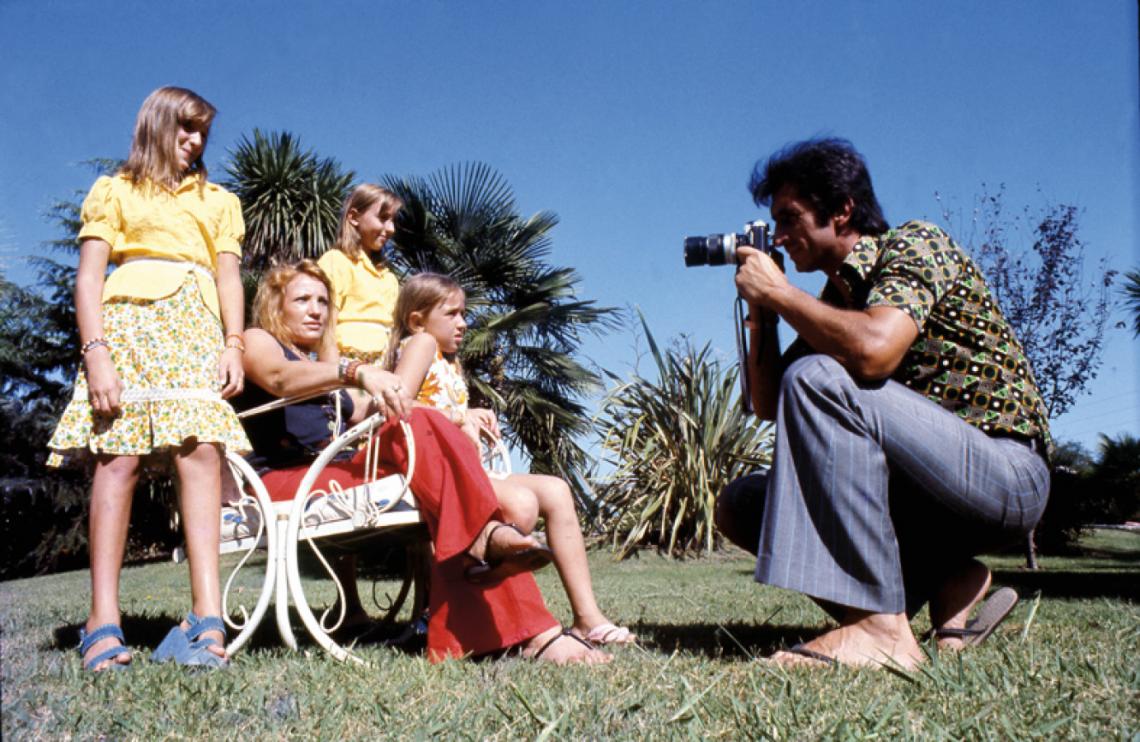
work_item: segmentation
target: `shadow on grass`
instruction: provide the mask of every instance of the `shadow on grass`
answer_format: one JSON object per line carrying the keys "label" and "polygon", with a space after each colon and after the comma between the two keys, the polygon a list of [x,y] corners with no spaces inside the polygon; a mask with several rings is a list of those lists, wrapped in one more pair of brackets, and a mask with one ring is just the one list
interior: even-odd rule
{"label": "shadow on grass", "polygon": [[1137,572],[1098,573],[1085,571],[1043,570],[1033,571],[1020,569],[1014,570],[994,570],[994,585],[1014,587],[1024,598],[1039,590],[1044,597],[1067,598],[1109,598],[1136,601],[1140,601],[1140,582]]}
{"label": "shadow on grass", "polygon": [[[338,632],[333,637],[345,647],[354,641],[358,647],[387,645],[410,654],[422,652],[425,646],[424,636],[404,636],[408,624],[399,622],[392,624],[379,624]],[[148,653],[158,645],[174,625],[181,621],[182,617],[168,616],[143,616],[124,614],[121,623],[128,645],[138,653]],[[262,650],[278,650],[286,647],[278,632],[272,609],[264,618],[242,649],[241,653]],[[60,625],[53,630],[51,642],[39,648],[46,651],[59,650],[73,651],[78,644],[78,633],[83,623]],[[319,648],[295,612],[291,611],[291,625],[299,648]],[[231,640],[237,632],[227,627]]]}
{"label": "shadow on grass", "polygon": [[739,623],[718,624],[704,623],[676,624],[639,623],[633,628],[639,636],[640,643],[647,648],[666,653],[678,651],[705,656],[709,658],[749,661],[802,642],[809,641],[825,631],[798,625]]}

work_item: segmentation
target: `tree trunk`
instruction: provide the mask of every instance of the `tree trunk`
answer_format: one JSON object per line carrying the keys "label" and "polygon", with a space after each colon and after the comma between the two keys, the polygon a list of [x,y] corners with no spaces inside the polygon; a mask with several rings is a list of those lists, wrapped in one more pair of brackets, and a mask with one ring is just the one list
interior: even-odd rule
{"label": "tree trunk", "polygon": [[1027,569],[1034,570],[1038,570],[1039,566],[1037,560],[1037,553],[1035,541],[1035,528],[1026,536],[1026,548],[1025,552]]}

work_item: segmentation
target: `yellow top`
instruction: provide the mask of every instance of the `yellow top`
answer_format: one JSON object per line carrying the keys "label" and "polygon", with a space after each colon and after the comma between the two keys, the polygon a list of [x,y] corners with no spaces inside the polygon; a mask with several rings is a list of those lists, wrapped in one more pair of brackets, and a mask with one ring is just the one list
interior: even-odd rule
{"label": "yellow top", "polygon": [[395,275],[385,266],[376,266],[365,254],[354,260],[338,249],[329,249],[317,262],[332,281],[334,293],[333,302],[337,309],[336,341],[339,349],[348,355],[374,354],[385,351],[393,324],[393,316],[399,292],[399,284]]}
{"label": "yellow top", "polygon": [[[152,300],[172,295],[180,288],[189,272],[194,271],[204,301],[215,316],[220,317],[216,285],[211,276],[217,269],[216,253],[227,252],[240,256],[245,229],[239,199],[216,184],[206,182],[203,186],[197,177],[188,177],[174,190],[159,186],[136,188],[131,180],[122,175],[99,177],[84,202],[81,213],[83,224],[77,240],[100,239],[111,245],[110,263],[118,266],[104,282],[103,301],[118,297]],[[150,259],[145,262],[130,262],[141,258]]]}

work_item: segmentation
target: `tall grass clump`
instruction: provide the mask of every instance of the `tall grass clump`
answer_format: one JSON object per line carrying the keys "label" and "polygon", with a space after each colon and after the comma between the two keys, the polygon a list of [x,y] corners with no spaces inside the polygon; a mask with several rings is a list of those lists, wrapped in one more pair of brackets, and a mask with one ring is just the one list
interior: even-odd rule
{"label": "tall grass clump", "polygon": [[662,354],[642,316],[641,320],[656,373],[656,381],[635,373],[626,381],[607,371],[616,384],[602,401],[595,421],[601,441],[603,466],[613,470],[593,480],[600,517],[620,559],[639,547],[653,547],[670,557],[715,550],[720,543],[714,520],[716,497],[728,482],[770,462],[771,427],[742,412],[737,384],[738,371],[735,365],[725,368],[712,354],[708,344],[696,350],[688,340]]}

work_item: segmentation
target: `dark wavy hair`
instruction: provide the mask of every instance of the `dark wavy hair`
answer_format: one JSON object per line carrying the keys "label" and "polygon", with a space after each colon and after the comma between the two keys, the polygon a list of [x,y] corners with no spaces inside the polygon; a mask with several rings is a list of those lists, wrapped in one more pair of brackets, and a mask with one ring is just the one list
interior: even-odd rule
{"label": "dark wavy hair", "polygon": [[850,227],[860,234],[875,235],[883,233],[889,228],[873,189],[871,178],[863,158],[849,141],[841,138],[817,138],[790,144],[771,156],[767,161],[757,161],[749,185],[754,201],[758,205],[768,206],[776,193],[785,185],[791,185],[799,196],[811,204],[817,224],[823,223],[842,210],[849,198],[853,204]]}

